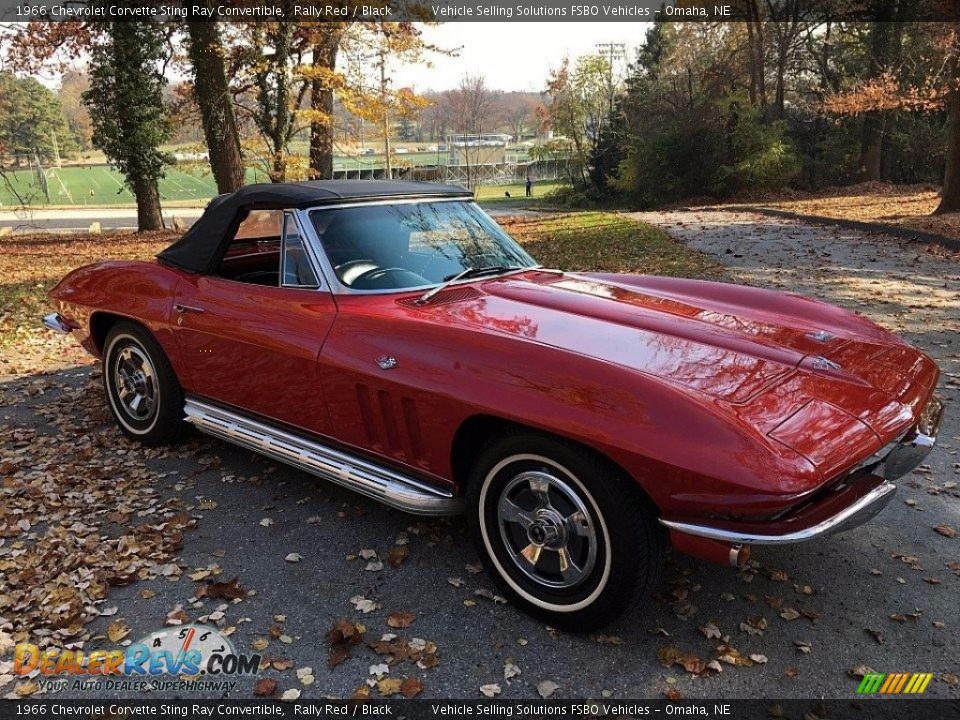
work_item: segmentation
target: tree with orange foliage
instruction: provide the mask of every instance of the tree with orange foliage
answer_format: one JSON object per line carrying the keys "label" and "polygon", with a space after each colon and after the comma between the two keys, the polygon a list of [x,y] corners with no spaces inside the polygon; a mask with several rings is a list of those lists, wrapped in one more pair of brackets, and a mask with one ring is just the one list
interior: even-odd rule
{"label": "tree with orange foliage", "polygon": [[825,99],[824,107],[827,112],[843,116],[876,115],[893,110],[903,110],[915,112],[931,112],[946,108],[948,117],[944,181],[941,201],[935,214],[960,211],[960,24],[945,24],[940,27],[938,45],[943,51],[942,74],[928,77],[922,84],[904,84],[892,71],[886,71],[859,84],[852,91],[833,94]]}

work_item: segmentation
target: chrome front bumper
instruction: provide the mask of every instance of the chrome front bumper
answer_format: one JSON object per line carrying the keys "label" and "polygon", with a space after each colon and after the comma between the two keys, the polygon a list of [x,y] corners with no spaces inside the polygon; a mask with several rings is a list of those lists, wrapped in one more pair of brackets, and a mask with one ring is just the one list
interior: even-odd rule
{"label": "chrome front bumper", "polygon": [[59,333],[68,334],[72,331],[72,327],[57,313],[52,313],[43,317],[42,322],[46,328]]}
{"label": "chrome front bumper", "polygon": [[895,485],[880,478],[868,475],[865,479],[872,478],[875,485],[870,489],[825,518],[808,521],[807,517],[816,517],[814,513],[807,513],[773,523],[766,528],[758,523],[754,528],[748,523],[731,523],[731,527],[711,526],[660,519],[661,524],[678,532],[737,545],[772,545],[793,544],[812,540],[821,536],[835,534],[851,529],[868,521],[881,511],[893,497],[897,489]]}
{"label": "chrome front bumper", "polygon": [[935,444],[943,416],[943,403],[935,394],[930,397],[917,422],[907,433],[855,467],[853,472],[826,496],[787,516],[768,524],[741,522],[717,523],[711,526],[695,522],[660,519],[661,524],[677,532],[737,545],[753,544],[766,545],[792,544],[846,531],[865,523],[879,513],[892,500],[897,488],[891,481],[903,476],[923,462]]}

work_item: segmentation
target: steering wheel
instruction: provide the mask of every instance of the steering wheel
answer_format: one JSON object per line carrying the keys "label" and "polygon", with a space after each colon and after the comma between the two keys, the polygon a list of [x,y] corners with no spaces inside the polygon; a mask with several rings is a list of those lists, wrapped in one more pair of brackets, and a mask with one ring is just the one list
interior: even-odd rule
{"label": "steering wheel", "polygon": [[337,266],[335,269],[344,284],[351,287],[357,279],[363,275],[379,268],[377,264],[370,259],[358,259],[349,261]]}
{"label": "steering wheel", "polygon": [[[356,276],[351,286],[358,289],[402,289],[406,287],[413,287],[430,284],[427,279],[404,268],[396,267],[389,267],[385,268],[375,267],[362,272]],[[393,282],[389,281],[392,274],[400,275]]]}

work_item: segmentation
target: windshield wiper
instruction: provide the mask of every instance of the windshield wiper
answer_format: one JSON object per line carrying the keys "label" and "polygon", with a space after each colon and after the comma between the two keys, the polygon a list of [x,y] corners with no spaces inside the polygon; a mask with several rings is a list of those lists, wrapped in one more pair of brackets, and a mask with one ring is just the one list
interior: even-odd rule
{"label": "windshield wiper", "polygon": [[466,269],[458,273],[445,277],[442,283],[425,293],[417,300],[417,304],[424,304],[452,284],[460,280],[475,277],[491,274],[496,274],[512,270],[522,269],[522,266],[508,266],[496,265],[494,266],[474,267]]}

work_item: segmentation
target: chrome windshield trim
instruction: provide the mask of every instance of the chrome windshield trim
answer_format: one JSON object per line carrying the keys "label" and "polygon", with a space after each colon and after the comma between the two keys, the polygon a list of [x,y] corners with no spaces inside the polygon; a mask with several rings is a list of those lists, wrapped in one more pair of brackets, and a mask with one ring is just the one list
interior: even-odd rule
{"label": "chrome windshield trim", "polygon": [[892,483],[885,481],[835,515],[811,527],[781,535],[735,532],[707,526],[670,521],[661,518],[659,522],[671,530],[705,538],[731,543],[769,545],[793,544],[812,540],[821,536],[842,532],[864,523],[882,510],[895,494],[897,487]]}
{"label": "chrome windshield trim", "polygon": [[461,196],[421,196],[406,198],[398,198],[378,200],[334,202],[304,208],[303,212],[308,214],[315,211],[384,205],[400,205],[424,203],[449,202],[465,202],[476,203],[473,194],[465,194]]}

